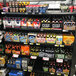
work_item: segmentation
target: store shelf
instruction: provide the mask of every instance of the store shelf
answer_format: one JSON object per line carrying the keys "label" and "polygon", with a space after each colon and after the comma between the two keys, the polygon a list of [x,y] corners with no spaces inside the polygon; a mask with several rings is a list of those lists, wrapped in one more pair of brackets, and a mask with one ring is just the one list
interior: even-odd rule
{"label": "store shelf", "polygon": [[2,68],[6,68],[6,66],[0,66],[0,70]]}
{"label": "store shelf", "polygon": [[49,30],[37,29],[32,29],[26,28],[28,29],[16,28],[6,28],[2,30],[7,31],[14,31],[18,32],[16,31],[21,32],[19,31],[26,32],[47,32],[60,33],[69,33],[70,32],[75,33],[75,30]]}
{"label": "store shelf", "polygon": [[73,13],[69,12],[50,12],[43,14],[34,14],[22,13],[18,13],[14,12],[16,13],[12,12],[14,13],[8,12],[1,12],[1,14],[3,14],[10,15],[8,14],[13,15],[76,15],[76,13],[74,11]]}
{"label": "store shelf", "polygon": [[15,68],[9,67],[11,68],[7,67],[7,69],[12,70],[10,69],[14,70],[18,70],[23,71],[22,67],[21,69]]}
{"label": "store shelf", "polygon": [[64,47],[69,48],[73,48],[73,45],[69,46],[65,45],[60,45],[60,46],[55,44],[43,43],[31,43],[27,44],[22,42],[15,42],[9,41],[5,41],[5,45],[7,43],[13,44],[17,43],[16,44],[28,45],[33,46],[43,46],[56,47]]}
{"label": "store shelf", "polygon": [[50,74],[50,72],[38,71],[34,70],[33,72],[39,73]]}
{"label": "store shelf", "polygon": [[7,28],[3,30],[6,31],[17,31],[28,32],[39,32],[41,30],[39,29],[32,29],[26,28],[28,29],[16,28]]}

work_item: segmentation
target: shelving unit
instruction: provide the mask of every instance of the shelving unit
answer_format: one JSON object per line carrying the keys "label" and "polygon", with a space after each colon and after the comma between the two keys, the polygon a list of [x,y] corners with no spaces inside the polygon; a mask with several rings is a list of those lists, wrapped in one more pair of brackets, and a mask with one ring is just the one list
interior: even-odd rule
{"label": "shelving unit", "polygon": [[[4,31],[4,35],[6,31],[7,32],[15,32],[13,31],[18,32],[26,33],[24,32],[29,33],[29,32],[40,33],[49,33],[64,34],[73,34],[75,37],[75,42],[70,46],[68,46],[63,43],[61,45],[46,43],[31,43],[27,42],[29,43],[19,42],[9,41],[5,41],[4,37],[3,40],[3,41],[2,45],[3,43],[5,47],[6,44],[14,45],[12,44],[21,45],[29,45],[31,47],[35,47],[33,46],[38,47],[40,47],[42,50],[43,46],[46,50],[46,46],[47,47],[53,48],[59,48],[60,51],[60,48],[65,49],[70,49],[68,50],[72,49],[72,59],[67,59],[65,58],[60,60],[64,60],[62,62],[66,61],[69,62],[71,67],[70,68],[70,74],[67,76],[73,76],[75,72],[74,67],[76,63],[76,29],[74,30],[65,30],[64,31],[63,26],[61,30],[50,30],[52,29],[48,30],[49,29],[45,30],[41,29],[42,28],[38,29],[33,29],[25,28],[27,29],[17,28],[0,28],[1,31]],[[57,67],[57,63],[56,60],[57,60],[55,56],[57,54],[62,54],[60,53],[55,53],[55,49],[54,50],[54,58],[50,58],[45,56],[46,57],[42,56],[44,57],[36,56],[28,55],[30,56],[22,55],[20,52],[20,56],[19,54],[17,58],[12,56],[15,55],[11,52],[10,54],[5,53],[5,50],[4,53],[0,53],[0,55],[5,55],[9,57],[9,58],[11,57],[15,59],[19,58],[18,57],[25,58],[29,58],[31,60],[35,60],[35,63],[33,65],[33,70],[29,72],[30,71],[26,71],[21,68],[23,67],[19,68],[21,69],[15,68],[10,67],[10,68],[5,65],[4,67],[0,67],[1,68],[6,68],[10,70],[15,70],[24,71],[24,75],[28,76],[32,76],[30,74],[32,73],[30,72],[35,73],[39,76],[40,73],[42,76],[51,76],[51,72],[50,74],[49,70],[45,72],[42,67],[43,67],[44,63],[43,65],[44,62],[48,62],[52,60],[56,61],[55,62],[55,66],[56,64],[55,68]],[[1,14],[4,18],[4,16],[10,16],[8,17],[12,16],[10,17],[16,16],[16,15],[21,17],[22,16],[31,17],[29,16],[35,17],[33,16],[38,17],[46,17],[46,16],[51,18],[53,16],[57,16],[55,17],[62,16],[75,16],[76,19],[76,12],[71,13],[69,12],[67,13],[66,11],[65,13],[61,12],[48,12],[44,14],[35,14],[21,13],[17,13],[11,12],[13,13],[9,12],[2,12],[1,10]],[[6,7],[6,0],[3,0],[5,5]],[[42,52],[47,53],[44,51],[37,51],[39,52],[37,53]],[[55,74],[52,76],[57,76],[56,71]],[[59,76],[64,76],[62,72],[62,75]],[[7,76],[9,76],[8,73]],[[41,0],[37,0],[39,1]],[[52,52],[51,54],[53,54]],[[65,53],[64,54],[65,56]]]}
{"label": "shelving unit", "polygon": [[74,11],[73,13],[67,12],[66,13],[60,12],[50,12],[43,14],[32,14],[28,13],[30,14],[26,13],[16,13],[12,12],[14,13],[8,12],[1,12],[1,14],[8,15],[75,15],[76,13]]}

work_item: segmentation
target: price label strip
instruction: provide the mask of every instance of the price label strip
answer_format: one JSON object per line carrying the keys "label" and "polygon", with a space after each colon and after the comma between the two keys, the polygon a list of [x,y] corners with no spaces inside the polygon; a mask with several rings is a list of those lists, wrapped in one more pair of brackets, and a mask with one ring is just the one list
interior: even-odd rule
{"label": "price label strip", "polygon": [[49,58],[47,57],[43,57],[42,60],[47,61],[49,61]]}

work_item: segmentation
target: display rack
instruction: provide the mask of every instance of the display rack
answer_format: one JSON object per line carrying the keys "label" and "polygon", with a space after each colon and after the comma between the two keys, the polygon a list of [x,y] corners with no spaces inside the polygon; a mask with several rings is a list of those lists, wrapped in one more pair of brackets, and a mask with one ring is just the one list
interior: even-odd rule
{"label": "display rack", "polygon": [[[4,45],[9,43],[10,44],[15,44],[28,45],[32,46],[47,47],[54,47],[65,48],[69,49],[72,48],[73,50],[72,56],[73,56],[71,60],[71,68],[70,75],[68,76],[73,76],[75,72],[74,68],[75,70],[76,58],[76,28],[75,31],[71,30],[62,30],[64,29],[60,30],[50,30],[36,29],[31,29],[27,28],[29,29],[14,28],[2,28],[4,29],[0,29],[1,30],[4,32],[11,32],[9,31],[14,32],[14,31],[19,32],[25,32],[30,33],[28,32],[42,33],[47,33],[45,32],[50,33],[54,33],[59,34],[57,33],[61,34],[65,34],[72,33],[75,37],[75,41],[71,46],[67,46],[63,44],[64,45],[58,45],[43,43],[45,44],[39,43],[32,43],[34,44],[27,43],[27,44],[23,42],[17,42],[9,41],[5,41],[4,37],[3,39],[3,43]],[[32,16],[35,17],[33,16],[37,17],[41,16],[39,17],[43,16],[41,17],[45,16],[49,17],[50,16],[55,16],[53,15],[57,16],[62,15],[60,16],[70,15],[75,16],[76,19],[76,13],[75,12],[73,13],[64,13],[58,12],[60,13],[53,13],[55,12],[51,13],[39,14],[34,14],[20,13],[15,13],[5,12],[1,12],[1,14],[3,17],[6,16],[16,16],[16,15],[20,16],[18,15],[23,16],[23,15],[27,17],[30,16],[28,17]],[[39,68],[42,67],[43,63],[42,58],[43,60],[43,57],[35,56],[36,58],[35,59],[35,63],[33,67],[34,67],[33,71],[31,72],[36,72],[38,75],[38,73],[43,74],[45,74],[45,76],[50,76],[50,73],[49,72],[45,72],[41,69],[43,68]],[[31,76],[29,74],[31,73],[29,71],[25,71],[22,69],[11,68],[7,67],[7,69],[12,70],[17,70],[24,71],[25,74],[26,72],[26,76]],[[5,52],[1,55],[6,55],[10,57],[11,56],[13,56],[12,52],[11,54],[6,54]],[[27,56],[24,56],[20,54],[19,56],[22,57],[26,57],[31,58],[31,55]],[[2,0],[4,1],[4,5],[6,6],[6,0]],[[62,60],[67,61],[68,60],[69,62],[70,59],[64,59]],[[54,59],[55,61],[55,58],[48,58],[50,59]],[[6,66],[5,64],[5,67],[0,67],[1,68],[5,68]],[[53,75],[56,76],[56,75],[57,74]]]}

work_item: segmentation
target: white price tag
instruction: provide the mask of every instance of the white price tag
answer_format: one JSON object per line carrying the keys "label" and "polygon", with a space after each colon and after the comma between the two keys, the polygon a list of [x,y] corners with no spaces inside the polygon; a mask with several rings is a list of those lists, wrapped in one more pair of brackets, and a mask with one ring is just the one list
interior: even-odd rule
{"label": "white price tag", "polygon": [[56,62],[61,63],[63,63],[63,59],[56,59]]}
{"label": "white price tag", "polygon": [[1,12],[1,14],[5,14],[5,12]]}
{"label": "white price tag", "polygon": [[63,30],[63,32],[68,32],[68,30]]}
{"label": "white price tag", "polygon": [[43,57],[42,60],[47,61],[49,61],[49,58],[47,57]]}
{"label": "white price tag", "polygon": [[76,76],[76,75],[72,75],[75,76]]}
{"label": "white price tag", "polygon": [[32,56],[29,58],[33,59],[37,59],[37,56]]}
{"label": "white price tag", "polygon": [[13,57],[18,58],[20,56],[17,54],[13,54],[12,58]]}
{"label": "white price tag", "polygon": [[60,3],[58,3],[51,1],[54,3],[50,3],[48,8],[51,9],[60,9]]}
{"label": "white price tag", "polygon": [[26,44],[28,43],[23,43]]}

